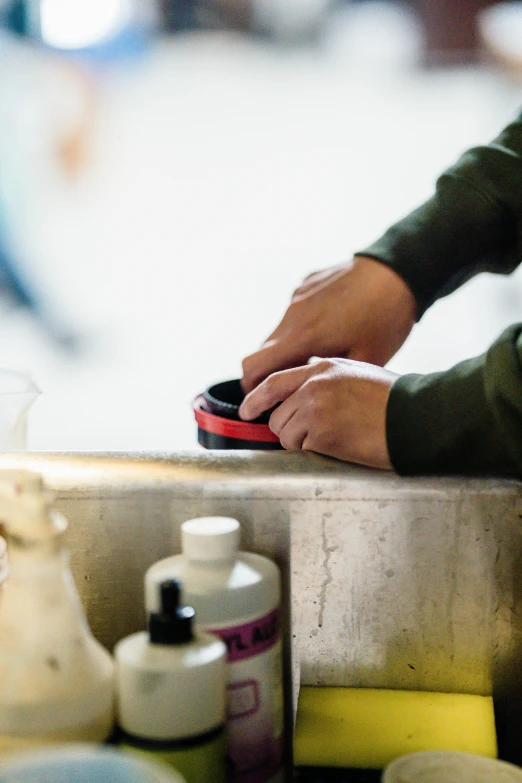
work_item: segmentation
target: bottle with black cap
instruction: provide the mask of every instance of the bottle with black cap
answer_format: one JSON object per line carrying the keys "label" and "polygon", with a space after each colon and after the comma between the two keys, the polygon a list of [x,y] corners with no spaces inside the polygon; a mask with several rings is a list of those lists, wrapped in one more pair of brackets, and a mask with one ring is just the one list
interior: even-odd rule
{"label": "bottle with black cap", "polygon": [[146,752],[174,766],[185,778],[188,783],[222,783],[225,779],[226,738],[225,733],[226,707],[226,645],[215,636],[194,631],[194,609],[180,605],[181,584],[175,580],[166,580],[160,584],[160,611],[149,615],[149,630],[131,635],[120,641],[115,648],[117,683],[118,717],[122,743],[129,749]]}

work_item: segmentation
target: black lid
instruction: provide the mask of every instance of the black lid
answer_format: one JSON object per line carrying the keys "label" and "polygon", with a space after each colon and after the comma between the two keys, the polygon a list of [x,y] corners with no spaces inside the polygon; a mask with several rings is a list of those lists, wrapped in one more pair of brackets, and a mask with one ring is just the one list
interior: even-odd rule
{"label": "black lid", "polygon": [[192,624],[195,614],[194,609],[188,606],[180,607],[181,584],[174,579],[163,581],[160,586],[160,601],[161,607],[160,612],[149,614],[149,631],[151,644],[180,645],[190,642],[194,637],[192,629]]}
{"label": "black lid", "polygon": [[[243,401],[245,396],[239,379],[234,379],[215,384],[207,388],[203,394],[206,406],[210,413],[228,419],[238,421],[242,421],[239,417],[238,411],[240,406]],[[273,409],[262,413],[258,418],[247,424],[267,424]]]}

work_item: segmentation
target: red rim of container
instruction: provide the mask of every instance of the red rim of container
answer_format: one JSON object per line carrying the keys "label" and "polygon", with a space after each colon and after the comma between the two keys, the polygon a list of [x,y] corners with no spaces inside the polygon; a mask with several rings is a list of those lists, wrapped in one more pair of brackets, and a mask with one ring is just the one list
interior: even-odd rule
{"label": "red rim of container", "polygon": [[224,418],[208,412],[204,406],[204,399],[203,395],[199,395],[194,401],[193,406],[196,420],[199,428],[207,432],[217,435],[233,438],[240,440],[279,443],[279,438],[272,432],[267,424],[256,424],[245,421],[238,421]]}

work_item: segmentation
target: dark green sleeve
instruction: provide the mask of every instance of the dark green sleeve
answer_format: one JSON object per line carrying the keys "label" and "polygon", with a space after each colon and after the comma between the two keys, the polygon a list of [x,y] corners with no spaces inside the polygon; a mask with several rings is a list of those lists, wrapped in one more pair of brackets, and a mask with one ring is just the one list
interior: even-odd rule
{"label": "dark green sleeve", "polygon": [[387,440],[391,461],[395,470],[404,475],[444,473],[501,475],[522,477],[522,323],[508,328],[484,355],[462,362],[446,372],[423,375],[406,375],[399,377],[392,387],[387,408]]}
{"label": "dark green sleeve", "polygon": [[522,261],[522,114],[489,145],[472,149],[465,153],[456,165],[445,172],[438,178],[435,195],[419,208],[393,226],[378,241],[356,254],[370,256],[388,265],[404,278],[416,298],[419,318],[435,300],[449,293],[479,271],[509,273]]}

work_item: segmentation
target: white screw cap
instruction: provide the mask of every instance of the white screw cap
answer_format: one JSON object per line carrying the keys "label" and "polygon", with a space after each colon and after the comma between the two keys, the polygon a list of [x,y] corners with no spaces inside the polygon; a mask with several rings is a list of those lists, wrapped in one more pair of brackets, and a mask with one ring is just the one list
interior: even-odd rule
{"label": "white screw cap", "polygon": [[240,524],[236,519],[228,517],[202,517],[185,521],[181,526],[182,552],[189,560],[210,561],[233,559],[239,548],[240,534]]}

